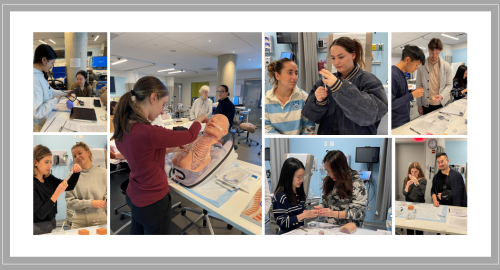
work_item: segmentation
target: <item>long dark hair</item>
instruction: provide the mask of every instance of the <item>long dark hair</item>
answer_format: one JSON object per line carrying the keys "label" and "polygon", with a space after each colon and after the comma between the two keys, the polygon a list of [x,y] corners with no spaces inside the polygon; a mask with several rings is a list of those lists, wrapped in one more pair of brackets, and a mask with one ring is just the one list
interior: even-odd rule
{"label": "long dark hair", "polygon": [[362,70],[365,66],[363,50],[363,47],[359,40],[355,39],[352,39],[348,37],[341,37],[339,38],[334,40],[330,46],[329,47],[328,52],[331,53],[331,48],[336,45],[339,46],[343,47],[348,53],[355,53],[356,55],[354,61],[353,59],[354,65],[358,64]]}
{"label": "long dark hair", "polygon": [[151,76],[146,76],[139,79],[134,86],[133,90],[121,96],[117,105],[113,120],[113,122],[115,129],[112,139],[119,141],[123,140],[124,133],[129,134],[131,126],[135,122],[151,125],[150,121],[146,117],[142,116],[142,111],[139,103],[149,98],[153,93],[157,95],[158,99],[162,98],[169,95],[167,88],[158,78]]}
{"label": "long dark hair", "polygon": [[454,80],[457,80],[459,84],[460,87],[466,87],[467,85],[467,78],[464,79],[464,75],[467,70],[467,66],[465,65],[460,65],[457,70],[456,74],[454,78]]}
{"label": "long dark hair", "polygon": [[42,59],[45,57],[47,61],[55,59],[57,59],[57,55],[51,46],[46,44],[40,44],[35,50],[33,61],[33,64],[42,64]]}
{"label": "long dark hair", "polygon": [[[299,160],[295,158],[287,158],[283,164],[278,184],[274,193],[276,195],[281,192],[284,192],[286,196],[292,205],[297,205],[295,193],[293,187],[293,182],[294,176],[296,171],[300,169],[305,169],[303,163]],[[299,196],[299,199],[303,200],[307,199],[305,193],[303,186],[303,182],[300,187],[296,191]]]}
{"label": "long dark hair", "polygon": [[338,150],[328,151],[322,162],[325,164],[328,164],[333,174],[335,181],[328,176],[323,179],[323,194],[326,195],[332,191],[335,184],[337,185],[337,189],[339,198],[343,199],[347,197],[352,197],[353,193],[353,187],[352,174],[353,170],[349,167],[345,155],[342,151]]}
{"label": "long dark hair", "polygon": [[84,77],[85,81],[84,86],[85,88],[89,86],[88,82],[87,81],[87,72],[83,70],[81,70],[77,72],[75,76],[76,79],[77,75],[82,75]]}

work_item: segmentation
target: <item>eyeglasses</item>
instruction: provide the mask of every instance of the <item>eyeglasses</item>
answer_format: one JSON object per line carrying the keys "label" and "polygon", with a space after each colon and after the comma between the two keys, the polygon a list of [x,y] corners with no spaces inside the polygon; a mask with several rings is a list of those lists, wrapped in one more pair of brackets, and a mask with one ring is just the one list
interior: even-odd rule
{"label": "eyeglasses", "polygon": [[223,93],[227,91],[225,91],[216,91],[216,93]]}

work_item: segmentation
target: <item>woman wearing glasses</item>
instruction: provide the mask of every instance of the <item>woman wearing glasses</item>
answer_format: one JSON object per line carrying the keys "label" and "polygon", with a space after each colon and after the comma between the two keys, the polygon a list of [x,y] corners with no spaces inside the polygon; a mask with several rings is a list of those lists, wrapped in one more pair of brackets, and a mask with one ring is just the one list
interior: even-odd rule
{"label": "woman wearing glasses", "polygon": [[233,124],[233,122],[235,114],[235,107],[228,97],[230,95],[228,86],[224,85],[222,85],[218,87],[217,96],[219,100],[218,101],[218,105],[214,112],[214,114],[222,114],[226,116],[229,121],[229,130],[230,130]]}
{"label": "woman wearing glasses", "polygon": [[171,201],[169,191],[168,178],[164,170],[166,148],[173,148],[185,145],[194,141],[198,136],[202,123],[207,121],[207,117],[203,114],[197,117],[189,129],[184,131],[176,131],[157,126],[151,124],[161,113],[168,100],[168,91],[164,84],[157,78],[152,76],[146,76],[139,79],[132,90],[121,97],[116,107],[113,122],[115,130],[112,139],[115,139],[117,148],[127,161],[131,170],[126,195],[126,201],[132,212],[132,222],[130,234],[137,235],[150,235],[169,234],[172,216]]}
{"label": "woman wearing glasses", "polygon": [[[33,65],[33,132],[40,132],[47,119],[47,117],[58,102],[64,93],[61,91],[55,90],[51,88],[45,77],[45,74],[49,73],[55,62],[57,57],[56,53],[49,45],[41,44],[36,49],[34,54]],[[70,93],[71,89],[66,92]]]}
{"label": "woman wearing glasses", "polygon": [[329,48],[333,65],[339,71],[334,74],[324,69],[318,72],[324,77],[318,81],[310,92],[302,112],[303,116],[319,125],[317,134],[322,135],[376,135],[381,119],[388,113],[388,100],[382,82],[374,75],[363,70],[365,64],[363,60],[363,47],[358,40],[346,37],[342,37],[333,41]]}
{"label": "woman wearing glasses", "polygon": [[326,222],[341,225],[353,222],[358,227],[363,227],[366,211],[367,195],[366,188],[357,171],[353,170],[349,167],[344,152],[337,150],[327,152],[323,160],[327,175],[323,180],[323,188],[321,206],[315,206],[314,209],[319,210],[319,214]]}
{"label": "woman wearing glasses", "polygon": [[306,210],[305,202],[306,200],[306,195],[304,191],[303,183],[305,171],[305,168],[302,162],[295,158],[289,158],[284,161],[279,179],[279,181],[272,200],[274,217],[276,222],[280,228],[279,234],[287,233],[304,225],[304,219],[313,218],[318,215],[318,210]]}

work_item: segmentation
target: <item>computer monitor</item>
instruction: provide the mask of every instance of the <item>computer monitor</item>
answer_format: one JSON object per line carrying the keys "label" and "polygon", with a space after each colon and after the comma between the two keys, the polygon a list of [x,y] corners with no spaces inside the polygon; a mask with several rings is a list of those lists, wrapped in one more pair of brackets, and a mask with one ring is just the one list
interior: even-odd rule
{"label": "computer monitor", "polygon": [[107,57],[105,56],[101,56],[99,57],[93,57],[92,60],[92,68],[107,67]]}
{"label": "computer monitor", "polygon": [[379,157],[380,147],[356,147],[356,155],[355,162],[358,163],[378,163],[379,161]]}
{"label": "computer monitor", "polygon": [[282,52],[280,58],[280,59],[287,58],[291,60],[293,59],[293,53],[291,52]]}
{"label": "computer monitor", "polygon": [[239,102],[239,98],[241,97],[233,97],[233,104],[236,105],[241,104]]}
{"label": "computer monitor", "polygon": [[361,180],[365,181],[369,181],[370,180],[372,171],[362,171],[361,170],[360,175]]}

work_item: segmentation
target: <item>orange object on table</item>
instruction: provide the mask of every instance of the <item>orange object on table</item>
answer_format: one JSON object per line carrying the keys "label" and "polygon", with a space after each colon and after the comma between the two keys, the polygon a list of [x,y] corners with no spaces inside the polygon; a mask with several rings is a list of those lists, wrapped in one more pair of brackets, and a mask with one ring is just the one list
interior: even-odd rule
{"label": "orange object on table", "polygon": [[89,231],[85,229],[80,229],[82,230],[78,230],[78,234],[81,235],[89,235]]}
{"label": "orange object on table", "polygon": [[408,205],[408,210],[413,210],[414,208],[413,204],[412,206],[411,204],[409,207]]}
{"label": "orange object on table", "polygon": [[343,233],[349,234],[353,234],[357,229],[356,225],[353,223],[348,223],[341,227],[340,227],[339,231]]}
{"label": "orange object on table", "polygon": [[103,228],[98,228],[97,230],[96,228],[96,233],[99,235],[107,235],[107,229]]}

